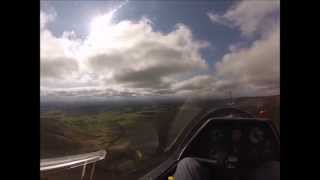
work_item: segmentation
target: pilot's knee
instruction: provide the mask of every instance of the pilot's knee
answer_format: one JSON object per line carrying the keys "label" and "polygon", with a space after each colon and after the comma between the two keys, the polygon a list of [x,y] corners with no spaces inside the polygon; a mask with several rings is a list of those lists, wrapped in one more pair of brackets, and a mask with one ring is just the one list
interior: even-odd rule
{"label": "pilot's knee", "polygon": [[199,162],[193,158],[187,157],[183,159],[178,163],[178,167],[187,168],[195,168],[200,166]]}

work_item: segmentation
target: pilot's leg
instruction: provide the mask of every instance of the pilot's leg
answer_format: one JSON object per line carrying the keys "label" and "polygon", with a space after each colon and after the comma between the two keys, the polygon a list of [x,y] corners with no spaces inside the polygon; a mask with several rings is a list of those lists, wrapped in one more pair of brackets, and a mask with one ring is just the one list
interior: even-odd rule
{"label": "pilot's leg", "polygon": [[176,171],[174,175],[174,179],[177,180],[209,180],[210,178],[209,179],[210,174],[207,168],[203,166],[196,160],[192,158],[183,158],[178,164]]}
{"label": "pilot's leg", "polygon": [[252,179],[255,180],[280,180],[280,162],[278,161],[270,161],[263,164],[263,165],[256,169],[254,173],[252,175]]}

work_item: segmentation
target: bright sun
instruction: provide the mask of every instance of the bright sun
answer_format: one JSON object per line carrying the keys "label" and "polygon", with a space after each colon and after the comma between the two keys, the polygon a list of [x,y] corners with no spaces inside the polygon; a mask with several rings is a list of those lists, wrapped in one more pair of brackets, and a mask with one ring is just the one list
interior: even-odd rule
{"label": "bright sun", "polygon": [[118,28],[117,24],[113,24],[112,21],[116,12],[124,5],[128,2],[126,0],[124,3],[113,9],[107,13],[96,16],[91,20],[90,25],[90,30],[88,40],[89,38],[89,44],[95,44],[95,47],[100,49],[101,48],[105,50],[105,49],[118,47],[120,42],[115,41],[115,38],[119,35]]}
{"label": "bright sun", "polygon": [[106,14],[97,16],[93,18],[90,24],[90,32],[89,36],[90,41],[93,41],[96,46],[100,44],[106,47],[112,46],[112,42],[113,34],[114,34],[112,28],[112,19],[115,12],[115,10],[113,10]]}
{"label": "bright sun", "polygon": [[100,30],[104,30],[110,26],[113,16],[115,12],[115,10],[112,11],[106,14],[94,17],[91,22],[90,25],[90,29],[91,31]]}
{"label": "bright sun", "polygon": [[117,7],[113,9],[109,12],[107,14],[96,16],[98,17],[93,18],[90,25],[91,31],[94,30],[99,29],[103,29],[108,28],[108,27],[111,23],[113,17],[116,12],[120,9],[126,4],[129,2],[127,1],[125,1],[122,3]]}

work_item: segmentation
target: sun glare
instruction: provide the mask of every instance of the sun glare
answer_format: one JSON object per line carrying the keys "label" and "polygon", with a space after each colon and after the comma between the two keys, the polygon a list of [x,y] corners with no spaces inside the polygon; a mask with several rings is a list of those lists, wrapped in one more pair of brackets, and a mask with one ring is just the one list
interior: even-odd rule
{"label": "sun glare", "polygon": [[93,18],[90,24],[90,27],[91,31],[98,30],[96,29],[102,30],[106,30],[111,23],[115,13],[120,9],[126,4],[129,2],[127,1],[125,1],[117,7],[113,9],[109,12],[108,13],[103,15],[99,15]]}
{"label": "sun glare", "polygon": [[90,24],[90,29],[91,31],[100,30],[105,30],[110,25],[115,11],[114,10],[108,13],[103,15],[99,15],[93,18]]}
{"label": "sun glare", "polygon": [[113,35],[112,30],[112,19],[115,12],[115,10],[113,10],[108,13],[103,15],[99,15],[93,18],[90,24],[90,28],[89,39],[91,45],[91,43],[95,44],[96,47],[105,46],[103,47],[108,47],[112,45],[112,43],[111,45]]}

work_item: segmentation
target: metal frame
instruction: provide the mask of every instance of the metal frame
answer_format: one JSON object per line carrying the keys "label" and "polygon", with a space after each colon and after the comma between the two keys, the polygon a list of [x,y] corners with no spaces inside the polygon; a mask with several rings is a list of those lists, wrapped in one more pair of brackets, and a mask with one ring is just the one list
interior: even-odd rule
{"label": "metal frame", "polygon": [[55,158],[41,159],[40,164],[40,170],[41,174],[57,171],[66,170],[82,166],[81,180],[83,180],[85,176],[86,171],[86,167],[87,165],[92,164],[90,175],[90,180],[92,180],[94,174],[96,162],[105,159],[106,154],[106,150],[102,150],[94,152],[83,154],[67,156]]}

